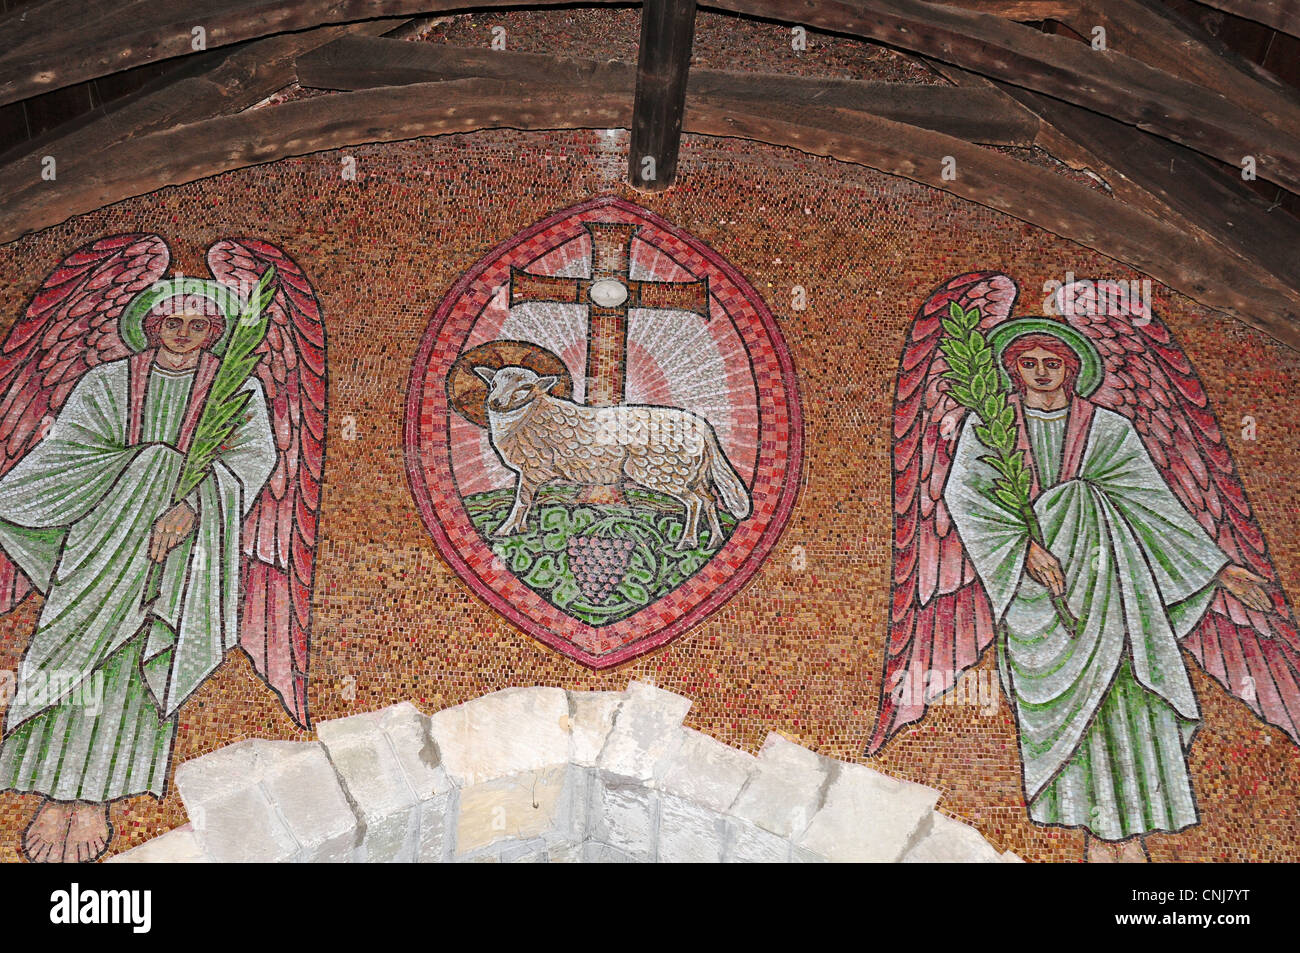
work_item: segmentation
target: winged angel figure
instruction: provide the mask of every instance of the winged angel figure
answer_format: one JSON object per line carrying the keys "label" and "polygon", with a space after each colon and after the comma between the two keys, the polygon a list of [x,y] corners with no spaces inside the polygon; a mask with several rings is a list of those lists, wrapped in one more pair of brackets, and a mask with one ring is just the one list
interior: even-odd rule
{"label": "winged angel figure", "polygon": [[[141,794],[164,795],[180,705],[218,668],[228,650],[239,645],[298,725],[307,727],[308,638],[325,429],[325,340],[319,305],[303,271],[279,248],[256,239],[220,240],[209,249],[206,260],[215,280],[165,276],[171,254],[157,234],[124,234],[101,238],[73,252],[48,276],[0,349],[0,612],[9,612],[34,589],[45,597],[7,708],[0,758],[0,789],[41,794],[44,798],[24,836],[23,851],[31,861],[89,861],[103,854],[112,836],[107,803]],[[256,286],[266,312],[265,336],[239,368],[221,359],[237,324],[252,315],[246,289]],[[190,492],[177,485],[210,416],[204,408],[219,401],[239,411],[218,430]]]}
{"label": "winged angel figure", "polygon": [[[995,642],[1000,681],[1016,716],[1027,810],[1035,823],[1084,829],[1088,861],[1144,861],[1144,834],[1181,831],[1199,820],[1186,760],[1201,717],[1182,650],[1258,716],[1300,742],[1300,642],[1292,613],[1201,382],[1164,323],[1112,283],[1074,282],[1056,292],[1056,318],[1011,318],[1018,287],[1004,274],[983,271],[952,278],[921,307],[903,351],[895,401],[894,488],[895,549],[891,618],[880,712],[867,754],[874,753],[905,725],[918,721]],[[954,304],[978,320],[1008,398],[1004,421],[1028,469],[1030,513],[1016,511],[999,492],[982,422],[958,402],[943,376],[949,365],[939,345]]]}

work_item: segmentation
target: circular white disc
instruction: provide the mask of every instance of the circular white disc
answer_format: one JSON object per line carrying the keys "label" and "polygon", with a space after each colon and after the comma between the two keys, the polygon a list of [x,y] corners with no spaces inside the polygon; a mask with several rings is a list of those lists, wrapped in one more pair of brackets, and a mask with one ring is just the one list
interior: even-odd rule
{"label": "circular white disc", "polygon": [[592,302],[601,307],[609,308],[616,307],[624,303],[628,297],[628,289],[616,279],[608,278],[597,281],[592,284],[589,291],[589,296]]}

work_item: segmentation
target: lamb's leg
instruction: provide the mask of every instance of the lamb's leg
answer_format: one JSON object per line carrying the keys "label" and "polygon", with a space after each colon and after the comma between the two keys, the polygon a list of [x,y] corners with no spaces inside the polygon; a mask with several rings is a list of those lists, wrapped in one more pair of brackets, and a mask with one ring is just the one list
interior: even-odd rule
{"label": "lamb's leg", "polygon": [[679,551],[691,551],[698,545],[698,527],[700,508],[699,500],[688,491],[682,496],[677,498],[685,505],[685,525],[681,536],[675,548]]}
{"label": "lamb's leg", "polygon": [[712,549],[719,548],[723,542],[723,533],[715,501],[711,495],[705,489],[696,487],[695,492],[708,517],[710,532],[708,547]]}
{"label": "lamb's leg", "polygon": [[493,537],[505,537],[525,530],[529,513],[537,490],[539,485],[529,481],[521,474],[517,484],[514,504],[508,517],[493,533]]}

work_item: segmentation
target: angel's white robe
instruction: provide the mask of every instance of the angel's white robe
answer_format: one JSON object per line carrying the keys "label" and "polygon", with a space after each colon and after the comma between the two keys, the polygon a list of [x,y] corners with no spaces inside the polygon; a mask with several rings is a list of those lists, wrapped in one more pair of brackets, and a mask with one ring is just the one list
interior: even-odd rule
{"label": "angel's white robe", "polygon": [[[1080,624],[1075,638],[1060,624],[1047,589],[1029,577],[1024,568],[1029,539],[1027,523],[990,492],[996,473],[981,457],[988,452],[975,435],[976,418],[971,414],[958,441],[943,498],[986,591],[998,626],[998,661],[1002,684],[1016,711],[1027,801],[1031,818],[1040,823],[1085,827],[1103,839],[1118,840],[1153,831],[1177,831],[1198,821],[1185,758],[1201,715],[1178,643],[1202,617],[1214,595],[1216,574],[1229,560],[1168,488],[1131,423],[1119,414],[1097,407],[1078,447],[1068,448],[1067,411],[1023,411],[1023,429],[1042,490],[1032,504],[1049,549],[1060,561],[1066,581],[1066,602]],[[1080,454],[1075,472],[1062,481],[1062,456],[1068,451]]]}
{"label": "angel's white robe", "polygon": [[237,430],[188,501],[198,515],[193,530],[165,559],[160,597],[152,607],[142,605],[153,525],[170,507],[185,456],[177,449],[196,374],[149,366],[138,441],[132,446],[129,358],[93,368],[77,383],[47,434],[0,482],[0,545],[46,599],[18,675],[17,692],[6,714],[6,737],[0,750],[0,789],[38,792],[60,800],[105,801],[146,792],[163,794],[178,707],[215,669],[239,635],[241,521],[276,464],[276,449],[261,384],[254,377],[244,386],[252,395]]}

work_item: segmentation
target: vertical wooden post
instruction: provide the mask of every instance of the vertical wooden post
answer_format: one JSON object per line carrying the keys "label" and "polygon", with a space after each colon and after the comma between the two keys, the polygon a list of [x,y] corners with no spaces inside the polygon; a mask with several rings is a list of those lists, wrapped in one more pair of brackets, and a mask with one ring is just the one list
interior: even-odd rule
{"label": "vertical wooden post", "polygon": [[654,192],[668,188],[675,181],[696,12],[696,0],[644,0],[628,172],[629,183],[640,191]]}

